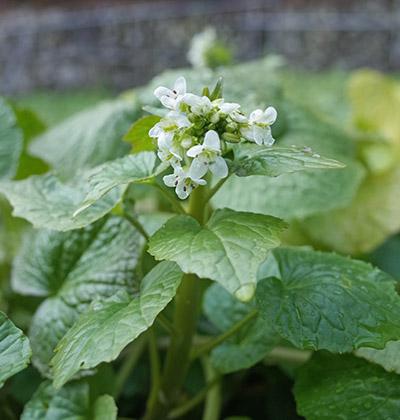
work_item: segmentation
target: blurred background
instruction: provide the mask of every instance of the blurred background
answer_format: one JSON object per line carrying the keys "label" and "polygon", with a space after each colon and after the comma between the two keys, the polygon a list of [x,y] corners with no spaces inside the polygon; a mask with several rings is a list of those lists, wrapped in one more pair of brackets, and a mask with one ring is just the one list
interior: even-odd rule
{"label": "blurred background", "polygon": [[396,0],[198,0],[150,0],[146,1],[124,0],[0,0],[0,94],[19,95],[45,89],[59,90],[74,89],[107,89],[117,91],[143,84],[166,68],[182,67],[188,64],[186,54],[192,36],[208,25],[215,26],[219,37],[227,39],[238,61],[260,57],[266,53],[282,54],[290,64],[307,69],[318,70],[334,67],[347,69],[365,66],[387,70],[396,70],[400,63],[400,45],[399,24],[400,2]]}

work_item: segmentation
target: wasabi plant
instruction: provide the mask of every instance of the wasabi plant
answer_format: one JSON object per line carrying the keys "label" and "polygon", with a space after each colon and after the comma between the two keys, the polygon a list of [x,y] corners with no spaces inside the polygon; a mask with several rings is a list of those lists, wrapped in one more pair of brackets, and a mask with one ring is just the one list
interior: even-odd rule
{"label": "wasabi plant", "polygon": [[[310,420],[367,418],[372,419],[397,419],[400,405],[397,353],[400,339],[400,300],[393,277],[364,261],[299,245],[307,226],[298,213],[313,206],[333,208],[328,199],[338,185],[346,194],[340,207],[360,183],[364,173],[335,128],[290,102],[268,102],[250,109],[223,96],[222,78],[213,86],[189,93],[185,78],[180,76],[171,87],[151,88],[158,103],[142,104],[128,95],[73,117],[47,132],[34,115],[5,101],[1,102],[2,149],[13,151],[12,157],[2,161],[0,190],[10,203],[23,238],[12,264],[7,314],[0,314],[0,382],[3,386],[1,417],[29,420],[141,418],[145,420],[186,419],[217,420],[227,418],[297,418],[290,400],[284,409],[265,390],[265,380],[256,401],[267,401],[267,406],[245,400],[250,378],[276,372],[267,366],[280,366],[280,376],[293,382],[298,414]],[[287,219],[243,208],[257,205],[267,197],[269,206],[296,215]],[[10,226],[16,223],[4,202],[2,218]],[[141,116],[143,104],[153,114]],[[323,199],[313,192],[322,185]],[[301,201],[295,186],[304,187]],[[324,147],[318,150],[316,136]]]}

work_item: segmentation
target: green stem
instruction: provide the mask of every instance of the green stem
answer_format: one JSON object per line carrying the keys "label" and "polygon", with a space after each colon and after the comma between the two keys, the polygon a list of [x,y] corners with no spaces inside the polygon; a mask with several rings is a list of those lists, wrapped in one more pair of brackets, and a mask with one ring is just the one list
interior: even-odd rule
{"label": "green stem", "polygon": [[137,363],[145,348],[146,342],[146,335],[138,336],[138,339],[134,341],[129,349],[129,352],[124,361],[117,375],[115,383],[114,393],[114,397],[117,399],[123,389],[124,385],[130,374],[133,369]]}
{"label": "green stem", "polygon": [[141,223],[134,217],[127,213],[124,213],[123,215],[125,219],[129,221],[138,231],[144,238],[147,242],[149,240],[149,236],[148,234]]}
{"label": "green stem", "polygon": [[265,364],[288,363],[295,365],[302,365],[311,357],[312,351],[306,350],[302,350],[286,347],[278,346],[273,349],[268,354],[264,360]]}
{"label": "green stem", "polygon": [[220,418],[221,404],[221,388],[219,380],[219,376],[207,358],[203,358],[202,362],[205,375],[207,381],[216,381],[215,386],[210,388],[206,394],[206,398],[204,410],[202,420],[217,420]]}
{"label": "green stem", "polygon": [[211,389],[219,382],[220,378],[216,377],[211,381],[206,384],[204,388],[200,391],[192,398],[187,401],[181,405],[172,410],[168,416],[168,419],[173,419],[178,418],[189,412],[204,400],[208,393],[210,389]]}
{"label": "green stem", "polygon": [[206,197],[205,202],[208,203],[211,199],[219,190],[229,178],[230,174],[226,177],[221,179],[216,183],[214,187],[210,189],[210,190]]}
{"label": "green stem", "polygon": [[151,373],[151,381],[152,385],[150,395],[148,401],[148,406],[152,406],[157,399],[158,393],[160,388],[161,378],[160,373],[161,369],[160,368],[160,362],[157,345],[157,341],[155,333],[153,327],[149,332],[149,350]]}
{"label": "green stem", "polygon": [[235,334],[245,325],[252,320],[257,316],[258,312],[257,310],[253,310],[242,319],[234,325],[229,329],[220,335],[212,339],[200,346],[192,352],[191,357],[191,361],[201,356],[210,352],[214,348]]}
{"label": "green stem", "polygon": [[160,313],[157,318],[156,320],[160,325],[168,334],[173,335],[177,333],[173,325],[166,316],[161,313]]}
{"label": "green stem", "polygon": [[169,201],[173,208],[176,213],[181,214],[186,214],[185,210],[179,202],[178,202],[176,197],[173,192],[169,191],[167,188],[160,184],[156,182],[151,184],[149,185],[151,185],[159,190],[164,197]]}
{"label": "green stem", "polygon": [[[179,287],[175,299],[174,328],[177,333],[171,337],[171,342],[167,352],[161,383],[161,386],[152,393],[157,396],[149,402],[144,420],[161,420],[166,419],[170,408],[176,403],[178,397],[186,376],[190,361],[190,353],[199,313],[201,293],[199,278],[193,274],[185,274]],[[200,187],[193,191],[189,202],[189,214],[195,218],[201,223],[203,223],[204,211],[205,207],[204,202],[204,188]]]}

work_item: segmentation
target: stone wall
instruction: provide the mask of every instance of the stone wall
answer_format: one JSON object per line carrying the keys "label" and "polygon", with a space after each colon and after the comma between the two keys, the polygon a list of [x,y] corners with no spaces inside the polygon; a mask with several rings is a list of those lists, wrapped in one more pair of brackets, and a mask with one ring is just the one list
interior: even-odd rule
{"label": "stone wall", "polygon": [[143,83],[165,68],[186,65],[186,53],[191,37],[207,25],[214,25],[222,36],[230,40],[239,59],[255,58],[267,52],[283,54],[294,65],[311,69],[321,69],[333,66],[352,68],[363,66],[396,70],[400,64],[400,0],[209,0],[156,0],[144,2],[114,2],[110,1],[99,4],[93,1],[88,5],[69,7],[43,7],[39,9],[27,6],[2,10],[0,17],[0,93],[12,94],[43,88],[61,89],[102,85],[122,89]]}

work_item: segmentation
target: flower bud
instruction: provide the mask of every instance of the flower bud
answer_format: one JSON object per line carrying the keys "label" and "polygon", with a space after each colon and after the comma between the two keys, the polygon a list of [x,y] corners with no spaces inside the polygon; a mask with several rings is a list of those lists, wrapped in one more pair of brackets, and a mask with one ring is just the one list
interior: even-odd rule
{"label": "flower bud", "polygon": [[183,138],[181,142],[181,146],[185,149],[187,149],[191,147],[193,143],[192,138],[190,137],[187,137]]}
{"label": "flower bud", "polygon": [[213,113],[210,118],[210,122],[214,124],[218,123],[218,122],[220,118],[219,114],[217,113]]}
{"label": "flower bud", "polygon": [[226,125],[225,130],[230,133],[233,133],[237,131],[239,127],[238,128],[238,124],[234,122],[231,122]]}
{"label": "flower bud", "polygon": [[239,136],[232,133],[226,132],[225,131],[222,135],[222,139],[226,141],[226,142],[233,143],[238,143],[240,142],[240,138]]}

